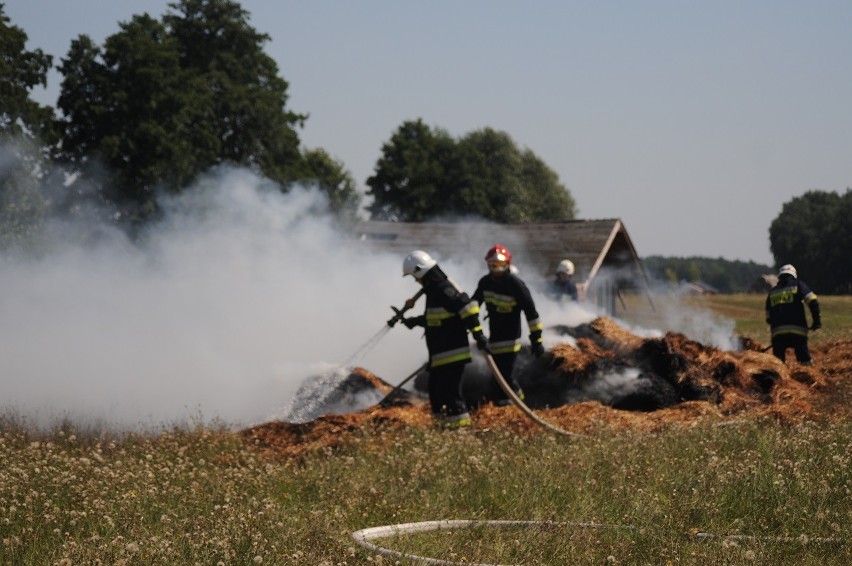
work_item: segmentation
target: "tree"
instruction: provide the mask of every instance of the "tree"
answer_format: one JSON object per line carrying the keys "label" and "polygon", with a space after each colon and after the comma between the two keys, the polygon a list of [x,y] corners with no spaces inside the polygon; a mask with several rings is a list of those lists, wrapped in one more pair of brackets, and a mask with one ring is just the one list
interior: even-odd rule
{"label": "tree", "polygon": [[285,110],[287,83],[278,77],[275,62],[261,50],[268,36],[256,32],[248,23],[248,14],[232,0],[181,0],[159,21],[145,14],[120,25],[120,31],[106,40],[102,50],[84,35],[74,41],[60,68],[64,78],[58,105],[64,113],[62,155],[82,176],[94,177],[101,166],[105,172],[101,195],[107,200],[123,205],[133,219],[142,219],[156,210],[156,193],[158,189],[182,190],[201,172],[224,162],[256,168],[268,177],[283,184],[293,179],[289,171],[300,163],[299,142],[294,127],[301,124],[305,117]]}
{"label": "tree", "polygon": [[732,261],[721,258],[691,257],[682,258],[676,257],[650,256],[642,259],[643,265],[652,279],[657,279],[666,283],[673,288],[681,281],[701,281],[710,285],[722,293],[740,293],[749,292],[760,277],[771,270],[770,266],[758,264],[752,261],[746,262],[736,260]]}
{"label": "tree", "polygon": [[448,173],[454,171],[455,143],[447,133],[441,130],[433,130],[419,120],[404,122],[382,148],[382,155],[376,165],[374,175],[367,179],[368,193],[374,199],[369,208],[372,219],[410,221],[423,221],[438,214],[452,212],[461,207],[457,192],[459,179]]}
{"label": "tree", "polygon": [[102,181],[103,196],[110,201],[149,213],[155,209],[155,189],[162,188],[176,190],[184,186],[199,172],[215,162],[214,133],[205,119],[209,105],[205,89],[192,90],[200,84],[195,75],[180,66],[177,46],[163,25],[149,16],[143,14],[121,25],[121,32],[107,38],[103,52],[84,36],[74,41],[67,57],[60,68],[65,77],[58,104],[66,116],[62,154],[86,176]]}
{"label": "tree", "polygon": [[849,293],[852,289],[852,264],[849,260],[848,250],[852,249],[852,230],[849,226],[849,216],[852,211],[852,189],[847,189],[845,194],[813,190],[784,204],[779,215],[769,226],[770,248],[777,265],[792,263],[817,293]]}
{"label": "tree", "polygon": [[372,218],[408,221],[423,221],[431,218],[476,216],[499,222],[516,222],[575,218],[574,200],[567,189],[559,183],[557,175],[530,150],[520,151],[508,134],[488,128],[470,133],[457,141],[440,129],[432,130],[419,120],[404,122],[382,149],[382,156],[377,163],[374,174],[367,181],[373,201],[369,208]]}
{"label": "tree", "polygon": [[454,212],[474,214],[499,222],[522,221],[525,191],[520,176],[522,169],[522,161],[520,153],[508,134],[487,128],[469,133],[460,140],[457,150],[462,157],[463,185],[462,200],[464,208]]}
{"label": "tree", "polygon": [[0,4],[0,247],[28,244],[38,232],[50,205],[50,200],[43,190],[43,181],[49,174],[49,163],[46,158],[54,138],[53,122],[53,109],[39,104],[30,98],[30,91],[37,85],[45,86],[47,74],[53,59],[39,50],[25,51],[27,35],[21,28],[11,25],[4,11],[4,4]]}
{"label": "tree", "polygon": [[22,136],[32,139],[40,139],[47,142],[52,138],[52,127],[53,109],[39,104],[30,98],[30,92],[36,85],[47,86],[47,73],[52,65],[52,57],[41,50],[25,51],[27,35],[20,27],[10,25],[10,19],[5,15],[4,4],[0,3],[0,137]]}
{"label": "tree", "polygon": [[341,162],[334,159],[323,149],[304,150],[302,155],[303,166],[298,175],[302,183],[311,186],[315,186],[321,190],[328,196],[330,207],[333,211],[343,216],[354,218],[360,199],[355,187],[355,183],[350,173],[346,170]]}
{"label": "tree", "polygon": [[575,200],[567,188],[559,182],[558,175],[530,150],[525,150],[522,156],[521,185],[522,191],[521,221],[540,220],[562,220],[575,218],[577,213]]}
{"label": "tree", "polygon": [[290,168],[299,160],[299,138],[294,128],[303,124],[306,116],[286,110],[288,83],[278,76],[278,67],[274,60],[263,51],[263,45],[270,39],[268,35],[259,33],[247,23],[249,15],[237,2],[230,0],[183,0],[171,6],[177,11],[166,15],[163,19],[178,45],[182,67],[191,70],[203,83],[212,103],[210,119],[220,144],[218,155],[220,160],[257,167],[270,179],[284,183],[292,178]]}

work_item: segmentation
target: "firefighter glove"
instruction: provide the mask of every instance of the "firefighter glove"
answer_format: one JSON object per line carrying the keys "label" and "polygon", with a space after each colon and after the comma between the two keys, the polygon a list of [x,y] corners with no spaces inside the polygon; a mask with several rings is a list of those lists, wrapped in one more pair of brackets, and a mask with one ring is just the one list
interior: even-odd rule
{"label": "firefighter glove", "polygon": [[488,342],[486,336],[482,332],[474,333],[474,338],[476,342],[478,349],[488,354],[491,353],[488,347]]}
{"label": "firefighter glove", "polygon": [[810,328],[812,330],[817,330],[821,328],[822,327],[821,320],[817,319],[815,319],[812,324]]}
{"label": "firefighter glove", "polygon": [[529,337],[531,345],[531,351],[535,357],[539,357],[544,354],[544,349],[542,341],[542,334],[541,330],[536,330],[531,332]]}
{"label": "firefighter glove", "polygon": [[418,326],[422,326],[423,324],[422,317],[411,317],[409,318],[402,318],[403,323],[407,328],[412,329]]}

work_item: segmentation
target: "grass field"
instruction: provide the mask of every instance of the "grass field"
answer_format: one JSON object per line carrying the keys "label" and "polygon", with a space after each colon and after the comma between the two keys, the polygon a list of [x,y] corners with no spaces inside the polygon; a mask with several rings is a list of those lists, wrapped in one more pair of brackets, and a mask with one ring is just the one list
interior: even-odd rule
{"label": "grass field", "polygon": [[[224,428],[168,429],[158,433],[114,435],[76,430],[73,423],[60,423],[50,432],[33,432],[22,417],[0,417],[0,564],[282,564],[332,565],[412,563],[370,553],[352,541],[351,532],[368,527],[447,519],[543,521],[542,525],[498,528],[490,526],[392,537],[378,542],[381,546],[446,561],[498,564],[744,564],[846,565],[852,563],[852,422],[829,419],[781,425],[771,420],[745,420],[672,428],[658,433],[616,432],[604,427],[582,441],[540,433],[519,435],[505,429],[446,431],[430,428],[368,428],[351,435],[341,448],[317,450],[302,459],[285,461],[265,456]],[[690,299],[686,306],[734,319],[737,332],[766,342],[761,297],[743,296]],[[848,297],[822,297],[824,329],[814,334],[813,341],[852,340],[852,300]],[[699,539],[698,531],[721,536]]]}

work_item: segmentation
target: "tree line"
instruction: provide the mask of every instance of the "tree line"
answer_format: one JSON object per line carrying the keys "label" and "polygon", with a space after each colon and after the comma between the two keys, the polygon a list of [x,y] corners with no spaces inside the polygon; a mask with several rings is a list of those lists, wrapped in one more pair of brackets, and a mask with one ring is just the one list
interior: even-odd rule
{"label": "tree line", "polygon": [[[54,67],[53,58],[40,49],[26,50],[27,32],[12,24],[0,2],[0,246],[27,240],[48,214],[71,214],[88,206],[110,211],[109,218],[132,231],[157,216],[159,195],[184,191],[203,173],[228,164],[249,167],[287,191],[297,184],[316,186],[328,196],[330,208],[344,219],[352,219],[364,208],[372,219],[411,221],[476,218],[504,223],[574,219],[578,211],[573,197],[554,171],[529,149],[519,147],[507,133],[487,128],[456,137],[419,119],[405,120],[384,144],[363,196],[345,165],[322,148],[303,148],[298,131],[310,117],[288,106],[288,84],[264,48],[270,37],[252,28],[248,12],[235,0],[178,0],[158,19],[143,13],[118,24],[118,30],[100,45],[84,34],[74,39],[56,67],[62,78],[56,109],[36,103],[29,95],[34,87],[46,85],[47,72]],[[849,223],[852,196],[813,190],[787,203],[770,228],[771,249],[777,264],[794,263],[816,289],[834,293],[852,293],[848,251],[852,246]],[[693,260],[686,268],[673,259],[667,269],[682,278],[699,265],[700,278],[722,289],[740,289],[752,266]]]}
{"label": "tree line", "polygon": [[782,264],[793,264],[801,277],[819,294],[852,294],[852,262],[849,258],[852,242],[852,188],[842,193],[812,190],[784,204],[779,215],[771,224],[769,230],[770,247],[775,263],[773,267],[752,262],[731,261],[720,258],[690,257],[685,258],[653,256],[643,258],[644,267],[654,279],[672,285],[685,281],[699,281],[709,284],[722,293],[739,293],[751,291],[762,275],[775,273]]}
{"label": "tree line", "polygon": [[755,283],[765,274],[772,273],[774,268],[751,261],[747,262],[736,260],[732,261],[721,258],[693,257],[675,257],[649,256],[642,259],[644,267],[652,281],[673,288],[684,281],[706,283],[722,294],[751,292],[757,290]]}
{"label": "tree line", "polygon": [[[53,59],[39,49],[25,50],[26,32],[11,24],[0,3],[0,29],[2,56],[0,135],[15,140],[15,179],[3,183],[7,198],[28,173],[36,184],[49,180],[51,164],[57,164],[79,186],[90,186],[89,196],[118,209],[126,223],[139,225],[157,214],[157,195],[184,191],[202,173],[226,163],[254,169],[287,191],[295,184],[315,185],[327,194],[332,210],[342,214],[356,214],[363,202],[349,171],[323,149],[302,149],[298,131],[309,117],[288,107],[288,84],[280,75],[275,61],[262,50],[269,37],[251,27],[248,12],[233,0],[179,0],[159,19],[143,13],[117,25],[119,29],[99,46],[86,35],[77,36],[56,68],[63,77],[56,110],[38,105],[28,96],[33,87],[44,84]],[[450,214],[474,216],[497,221],[574,218],[574,201],[553,170],[529,150],[520,150],[508,134],[489,129],[474,132],[457,141],[417,120],[404,122],[386,145],[369,181],[370,211],[375,218],[419,219]]]}

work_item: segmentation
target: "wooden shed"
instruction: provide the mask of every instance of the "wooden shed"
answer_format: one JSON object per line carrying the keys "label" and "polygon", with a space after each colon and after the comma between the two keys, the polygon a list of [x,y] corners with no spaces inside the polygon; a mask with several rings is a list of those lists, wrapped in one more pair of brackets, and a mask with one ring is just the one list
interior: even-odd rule
{"label": "wooden shed", "polygon": [[512,251],[515,265],[520,269],[522,278],[529,284],[541,285],[554,277],[557,264],[564,259],[569,259],[576,265],[574,278],[584,299],[596,304],[610,314],[615,315],[622,290],[632,289],[644,292],[651,303],[648,279],[634,246],[621,219],[600,219],[596,220],[576,220],[536,223],[501,224],[482,222],[435,222],[421,223],[362,221],[354,227],[356,237],[369,245],[403,256],[413,250],[421,249],[434,255],[440,261],[450,259],[458,261],[482,261],[486,250],[496,243],[504,244]]}

